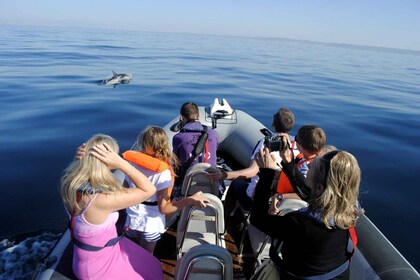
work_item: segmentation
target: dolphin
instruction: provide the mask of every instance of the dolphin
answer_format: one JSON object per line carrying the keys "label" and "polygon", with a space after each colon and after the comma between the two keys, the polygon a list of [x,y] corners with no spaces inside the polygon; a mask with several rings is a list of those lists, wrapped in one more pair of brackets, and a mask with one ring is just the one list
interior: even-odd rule
{"label": "dolphin", "polygon": [[109,86],[111,85],[115,87],[116,85],[123,84],[128,84],[132,79],[132,75],[130,74],[119,74],[113,71],[112,72],[112,77],[108,79],[104,79],[102,82],[102,84],[106,84],[104,85]]}

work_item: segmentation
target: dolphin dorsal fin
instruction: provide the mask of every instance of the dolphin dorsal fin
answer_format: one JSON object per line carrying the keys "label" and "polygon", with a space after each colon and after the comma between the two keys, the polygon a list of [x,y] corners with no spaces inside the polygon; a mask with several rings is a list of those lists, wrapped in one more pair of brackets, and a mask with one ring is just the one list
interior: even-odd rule
{"label": "dolphin dorsal fin", "polygon": [[113,76],[117,76],[118,74],[114,71],[112,71],[113,75]]}

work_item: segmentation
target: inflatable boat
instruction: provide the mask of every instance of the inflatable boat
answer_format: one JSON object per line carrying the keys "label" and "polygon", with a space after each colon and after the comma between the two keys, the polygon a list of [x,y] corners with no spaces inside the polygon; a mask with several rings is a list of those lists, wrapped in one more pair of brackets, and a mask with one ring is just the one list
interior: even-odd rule
{"label": "inflatable boat", "polygon": [[[397,280],[402,279],[420,279],[420,275],[370,220],[364,214],[357,223],[356,230],[358,234],[358,243],[356,252],[352,259],[350,267],[350,279],[354,280],[373,279]],[[225,155],[235,162],[235,166],[245,167],[249,165],[250,157],[257,142],[263,138],[260,130],[266,128],[263,124],[245,112],[232,108],[225,99],[220,100],[216,99],[209,107],[200,106],[200,122],[217,130],[219,137],[218,155]],[[72,246],[69,230],[66,230],[49,254],[42,262],[34,278],[39,280],[54,279],[75,279],[72,270]],[[164,279],[179,279],[182,274],[178,269],[178,265],[189,268],[194,261],[205,258],[209,254],[220,250],[204,246],[199,250],[193,250],[194,258],[191,257],[191,263],[184,264],[178,260],[173,261],[177,264],[177,271],[171,276],[167,272]],[[222,279],[234,279],[232,271],[232,259],[228,256],[221,256],[219,263],[223,269]],[[164,128],[170,140],[177,131],[179,116],[174,116]]]}

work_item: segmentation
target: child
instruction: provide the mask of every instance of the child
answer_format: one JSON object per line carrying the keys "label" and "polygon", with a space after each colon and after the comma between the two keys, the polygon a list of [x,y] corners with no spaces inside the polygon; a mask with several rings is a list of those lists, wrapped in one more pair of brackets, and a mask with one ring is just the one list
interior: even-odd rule
{"label": "child", "polygon": [[[152,183],[156,186],[157,190],[155,194],[143,203],[133,206],[127,209],[127,213],[130,221],[129,229],[127,235],[131,238],[137,241],[140,245],[151,253],[153,253],[156,244],[165,230],[165,216],[178,211],[188,205],[194,205],[200,207],[205,207],[206,199],[202,198],[201,191],[187,198],[177,201],[169,201],[174,181],[174,174],[173,167],[178,166],[178,159],[172,152],[169,146],[169,141],[165,132],[162,128],[154,126],[149,126],[138,136],[137,144],[141,151],[128,151],[123,154],[124,158],[133,164],[134,167],[146,175]],[[125,178],[130,188],[136,187],[131,178]]]}
{"label": "child", "polygon": [[[305,177],[309,169],[310,164],[321,151],[324,146],[326,142],[326,136],[324,131],[320,127],[313,125],[306,125],[299,128],[297,135],[295,137],[295,141],[297,148],[300,152],[295,158],[295,163],[300,173]],[[299,199],[299,197],[294,191],[287,176],[284,172],[281,172],[277,182],[276,193],[272,198],[272,202],[271,204],[273,213],[277,213],[277,209],[275,209],[277,202],[285,198],[292,198]]]}

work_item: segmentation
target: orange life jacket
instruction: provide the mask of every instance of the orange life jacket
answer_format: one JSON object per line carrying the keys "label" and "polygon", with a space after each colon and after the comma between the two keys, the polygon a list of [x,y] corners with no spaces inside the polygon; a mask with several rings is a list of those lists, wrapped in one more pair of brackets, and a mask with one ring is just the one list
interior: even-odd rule
{"label": "orange life jacket", "polygon": [[161,160],[151,156],[139,151],[128,150],[122,154],[124,159],[135,164],[145,168],[154,172],[162,172],[168,169],[169,169],[171,173],[172,185],[168,190],[168,194],[170,198],[171,195],[175,177],[175,174],[170,164]]}
{"label": "orange life jacket", "polygon": [[[294,191],[292,186],[287,176],[284,172],[281,172],[277,185],[276,191],[280,194],[293,193]],[[298,160],[300,161],[297,163],[297,167],[301,166],[303,163],[307,162],[309,163],[311,162],[316,158],[314,157],[306,159],[303,160],[303,154],[301,154],[301,153],[296,156],[297,161]]]}

